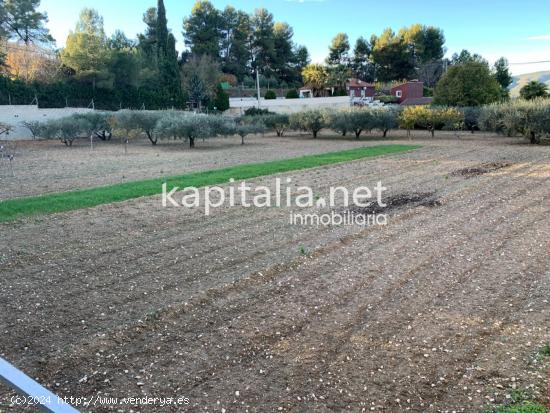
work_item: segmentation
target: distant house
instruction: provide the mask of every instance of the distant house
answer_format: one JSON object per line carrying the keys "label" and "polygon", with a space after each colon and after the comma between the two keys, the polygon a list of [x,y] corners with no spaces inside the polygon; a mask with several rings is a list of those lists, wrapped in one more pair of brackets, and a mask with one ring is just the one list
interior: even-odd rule
{"label": "distant house", "polygon": [[396,86],[391,89],[391,95],[396,97],[399,99],[398,103],[403,106],[424,105],[430,104],[432,101],[432,97],[424,97],[424,83],[417,80],[412,81],[408,81]]}
{"label": "distant house", "polygon": [[[375,93],[375,85],[355,78],[351,78],[346,80],[345,87],[346,93],[352,100],[354,99],[373,100]],[[323,89],[315,92],[311,86],[307,85],[299,89],[299,94],[300,98],[310,98],[316,95],[327,96],[334,96],[335,90],[338,89],[334,86],[330,87],[326,87]]]}
{"label": "distant house", "polygon": [[355,98],[366,98],[366,100],[373,100],[375,93],[375,85],[356,78],[350,78],[346,83],[346,90],[350,98],[354,99]]}

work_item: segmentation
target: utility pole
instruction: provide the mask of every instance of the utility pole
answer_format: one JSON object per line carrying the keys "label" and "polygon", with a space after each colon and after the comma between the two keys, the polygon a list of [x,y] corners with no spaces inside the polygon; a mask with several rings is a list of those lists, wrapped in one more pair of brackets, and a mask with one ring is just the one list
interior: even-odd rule
{"label": "utility pole", "polygon": [[258,108],[260,108],[260,103],[261,95],[260,90],[259,73],[258,67],[256,64],[256,82],[257,92]]}

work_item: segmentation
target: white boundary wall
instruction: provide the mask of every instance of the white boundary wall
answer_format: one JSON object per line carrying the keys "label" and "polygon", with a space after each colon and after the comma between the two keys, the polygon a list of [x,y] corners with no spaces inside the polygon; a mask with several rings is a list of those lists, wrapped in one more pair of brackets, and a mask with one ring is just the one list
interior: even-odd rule
{"label": "white boundary wall", "polygon": [[[337,97],[302,98],[296,99],[281,99],[267,100],[263,98],[260,99],[260,108],[267,109],[272,112],[279,113],[292,113],[312,109],[335,108],[343,108],[350,107],[351,103],[349,96],[341,96]],[[254,98],[230,98],[230,107],[229,112],[235,115],[239,115],[249,108],[258,106],[258,101]]]}
{"label": "white boundary wall", "polygon": [[50,119],[58,119],[76,113],[83,113],[91,111],[93,109],[79,108],[61,108],[41,109],[34,105],[0,105],[0,123],[4,123],[13,126],[14,130],[10,132],[9,136],[4,135],[0,135],[0,139],[32,139],[32,135],[29,130],[22,126],[20,122],[27,121],[44,121]]}

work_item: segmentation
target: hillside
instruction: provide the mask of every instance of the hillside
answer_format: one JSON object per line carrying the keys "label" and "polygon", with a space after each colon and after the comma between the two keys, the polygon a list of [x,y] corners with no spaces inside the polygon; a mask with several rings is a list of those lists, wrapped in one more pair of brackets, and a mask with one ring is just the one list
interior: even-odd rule
{"label": "hillside", "polygon": [[540,71],[542,72],[537,72],[520,75],[514,77],[514,81],[510,88],[510,92],[512,97],[519,96],[519,92],[522,87],[530,81],[537,80],[546,83],[550,87],[550,71]]}

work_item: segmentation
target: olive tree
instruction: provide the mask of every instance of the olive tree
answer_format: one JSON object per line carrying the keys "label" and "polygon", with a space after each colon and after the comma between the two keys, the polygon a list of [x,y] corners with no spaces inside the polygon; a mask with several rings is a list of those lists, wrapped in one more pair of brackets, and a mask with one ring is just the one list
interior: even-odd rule
{"label": "olive tree", "polygon": [[267,115],[264,115],[258,118],[264,124],[266,128],[273,129],[276,133],[278,137],[283,136],[285,131],[289,126],[289,116],[286,114],[271,114]]}
{"label": "olive tree", "polygon": [[510,136],[523,135],[533,144],[540,143],[543,137],[547,137],[550,133],[550,101],[545,99],[537,99],[529,101],[522,100],[506,102],[501,104],[488,105],[482,108],[479,119],[480,126],[483,130],[490,131]]}
{"label": "olive tree", "polygon": [[375,118],[372,111],[370,109],[362,108],[354,108],[349,110],[348,115],[348,121],[349,129],[354,132],[356,138],[358,139],[363,131],[368,131],[372,130],[375,126]]}
{"label": "olive tree", "polygon": [[199,114],[192,114],[174,113],[161,118],[158,123],[155,130],[158,135],[162,138],[172,137],[182,139],[189,142],[190,149],[194,147],[196,139],[205,139],[214,136],[219,133],[220,121],[214,116]]}
{"label": "olive tree", "polygon": [[348,131],[350,131],[350,121],[349,110],[339,110],[337,111],[329,111],[325,112],[326,123],[328,127],[346,137]]}
{"label": "olive tree", "polygon": [[[33,139],[33,140],[39,137],[40,135],[40,130],[41,122],[39,121],[22,121],[21,124],[24,127],[29,130],[32,135]],[[1,125],[0,128],[1,130]]]}
{"label": "olive tree", "polygon": [[62,118],[49,120],[41,124],[38,131],[43,138],[50,139],[58,139],[67,146],[69,147],[73,145],[74,140],[80,137],[87,137],[89,132],[92,127],[89,121],[81,117],[69,116]]}
{"label": "olive tree", "polygon": [[292,128],[312,133],[313,138],[317,138],[318,133],[324,128],[327,127],[326,117],[323,111],[317,110],[308,110],[300,112],[294,113],[290,116],[290,124]]}
{"label": "olive tree", "polygon": [[122,130],[130,136],[136,136],[140,134],[145,134],[153,146],[156,145],[158,141],[158,137],[155,132],[158,121],[169,112],[138,110],[120,110],[114,116],[114,125],[118,130]]}
{"label": "olive tree", "polygon": [[383,133],[383,137],[387,137],[387,132],[391,130],[399,127],[398,116],[399,118],[399,111],[395,109],[383,108],[378,109],[374,109],[372,112],[374,128],[379,130]]}
{"label": "olive tree", "polygon": [[264,133],[266,129],[265,125],[261,122],[244,122],[242,123],[237,123],[235,127],[235,131],[241,138],[241,145],[244,145],[244,138],[248,135]]}

